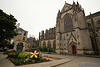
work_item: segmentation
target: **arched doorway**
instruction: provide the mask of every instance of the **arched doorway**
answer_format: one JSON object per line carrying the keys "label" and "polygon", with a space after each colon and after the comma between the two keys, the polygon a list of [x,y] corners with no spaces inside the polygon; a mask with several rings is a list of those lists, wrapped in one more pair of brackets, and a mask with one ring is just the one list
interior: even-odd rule
{"label": "arched doorway", "polygon": [[17,48],[18,51],[22,51],[23,49],[23,43],[18,43]]}
{"label": "arched doorway", "polygon": [[73,44],[72,49],[72,54],[76,54],[76,48]]}
{"label": "arched doorway", "polygon": [[53,44],[53,49],[56,49],[56,41],[54,39]]}
{"label": "arched doorway", "polygon": [[90,36],[92,48],[94,52],[94,54],[99,54],[99,52],[97,42],[97,38],[96,38],[92,36]]}
{"label": "arched doorway", "polygon": [[52,42],[48,41],[48,48],[51,48],[51,43]]}
{"label": "arched doorway", "polygon": [[46,46],[45,40],[43,43],[43,47]]}
{"label": "arched doorway", "polygon": [[77,43],[73,42],[72,42],[68,44],[68,53],[71,54],[77,54]]}

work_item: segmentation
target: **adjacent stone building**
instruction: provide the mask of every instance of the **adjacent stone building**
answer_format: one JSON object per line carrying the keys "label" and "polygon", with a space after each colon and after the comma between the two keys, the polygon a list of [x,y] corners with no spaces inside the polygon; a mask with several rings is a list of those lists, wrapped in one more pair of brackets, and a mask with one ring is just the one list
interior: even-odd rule
{"label": "adjacent stone building", "polygon": [[[29,50],[29,44],[27,43],[27,39],[28,31],[27,31],[23,29],[18,26],[16,32],[19,34],[12,39],[13,41],[15,51],[16,50],[22,51]],[[18,25],[19,25],[19,24],[18,23]]]}
{"label": "adjacent stone building", "polygon": [[36,49],[39,45],[39,41],[35,39],[37,38],[34,37],[31,37],[27,38],[27,44],[28,42],[30,46],[29,49],[31,52],[35,47]]}
{"label": "adjacent stone building", "polygon": [[49,28],[51,29],[44,31],[46,32],[43,31],[39,33],[39,46],[40,44],[43,48],[43,46],[47,46],[48,48],[52,48],[56,49],[56,28],[55,27],[53,28]]}
{"label": "adjacent stone building", "polygon": [[85,16],[85,14],[84,10],[78,2],[76,4],[74,1],[72,5],[67,3],[65,3],[65,4],[61,11],[59,9],[57,16],[56,23],[56,27],[52,28],[49,28],[51,29],[45,31],[45,34],[43,30],[42,33],[39,33],[39,45],[43,46],[47,46],[47,47],[56,49],[56,53],[61,54],[100,54],[100,12],[99,12]]}

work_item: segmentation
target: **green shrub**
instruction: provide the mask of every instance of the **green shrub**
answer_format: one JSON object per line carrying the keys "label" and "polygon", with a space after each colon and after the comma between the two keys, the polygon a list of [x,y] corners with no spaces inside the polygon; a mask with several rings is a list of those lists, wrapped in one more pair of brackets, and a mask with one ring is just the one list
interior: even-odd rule
{"label": "green shrub", "polygon": [[20,59],[8,58],[16,65],[20,65],[24,64],[24,59]]}
{"label": "green shrub", "polygon": [[16,51],[14,55],[14,58],[18,58],[18,55],[23,52],[19,51]]}
{"label": "green shrub", "polygon": [[10,50],[4,52],[4,54],[8,54],[10,53],[17,52],[13,49],[10,49]]}
{"label": "green shrub", "polygon": [[49,52],[54,52],[54,49],[53,48],[49,48]]}
{"label": "green shrub", "polygon": [[[43,47],[39,46],[37,49],[41,50],[39,51],[44,51],[48,52],[48,47],[44,46]],[[52,48],[49,48],[49,52],[54,52],[56,51]]]}
{"label": "green shrub", "polygon": [[18,55],[23,52],[17,51],[6,51],[6,53],[8,56],[9,57],[18,58]]}
{"label": "green shrub", "polygon": [[48,48],[45,46],[43,46],[42,51],[48,51]]}
{"label": "green shrub", "polygon": [[48,59],[44,58],[43,61],[51,61]]}
{"label": "green shrub", "polygon": [[35,57],[35,62],[38,63],[39,62],[43,62],[43,59],[41,54],[39,54],[38,54],[36,59]]}
{"label": "green shrub", "polygon": [[37,49],[39,49],[41,51],[44,49],[40,46],[38,46]]}
{"label": "green shrub", "polygon": [[9,58],[10,57],[14,57],[14,54],[17,52],[13,49],[11,49],[9,50],[4,52],[4,54],[7,54]]}
{"label": "green shrub", "polygon": [[19,59],[25,59],[31,56],[31,54],[24,52],[25,53],[20,53],[18,56]]}
{"label": "green shrub", "polygon": [[14,57],[15,52],[11,53],[8,53],[8,57]]}
{"label": "green shrub", "polygon": [[36,61],[33,59],[26,59],[25,58],[24,63],[34,63]]}

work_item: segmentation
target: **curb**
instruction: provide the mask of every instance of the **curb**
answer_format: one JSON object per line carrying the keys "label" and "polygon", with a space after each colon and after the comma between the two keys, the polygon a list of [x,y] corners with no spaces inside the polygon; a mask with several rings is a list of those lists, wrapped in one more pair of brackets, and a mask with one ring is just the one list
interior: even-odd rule
{"label": "curb", "polygon": [[72,61],[74,59],[67,61],[54,65],[49,67],[54,67],[67,63]]}

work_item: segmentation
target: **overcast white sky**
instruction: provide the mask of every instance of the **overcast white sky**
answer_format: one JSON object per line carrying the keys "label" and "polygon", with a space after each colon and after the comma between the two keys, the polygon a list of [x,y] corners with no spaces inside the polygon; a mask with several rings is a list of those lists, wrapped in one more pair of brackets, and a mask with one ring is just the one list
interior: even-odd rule
{"label": "overcast white sky", "polygon": [[[73,0],[0,0],[0,9],[1,9],[5,12],[9,14],[11,14],[19,21],[16,23],[20,23],[20,27],[28,31],[28,37],[31,33],[31,35],[34,35],[34,37],[38,38],[39,34],[40,31],[43,30],[51,28],[55,26],[56,22],[56,17],[59,9],[61,10],[63,7],[65,3],[65,1],[68,3],[72,4],[73,2]],[[100,0],[74,0],[76,3],[77,1],[81,4],[82,8],[84,8],[86,16],[87,15],[89,15],[89,12],[94,13],[100,11]]]}

